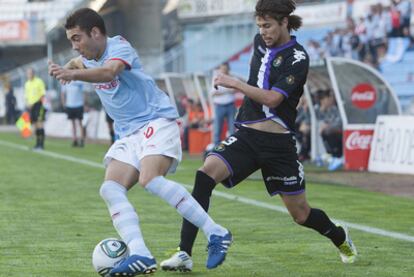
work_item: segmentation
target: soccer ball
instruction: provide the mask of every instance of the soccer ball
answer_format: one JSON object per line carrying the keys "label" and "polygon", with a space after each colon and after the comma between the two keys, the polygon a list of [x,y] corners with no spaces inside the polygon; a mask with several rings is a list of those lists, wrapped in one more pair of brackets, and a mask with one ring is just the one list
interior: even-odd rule
{"label": "soccer ball", "polygon": [[96,246],[93,252],[92,257],[92,262],[93,266],[97,273],[104,277],[109,277],[109,272],[119,263],[128,256],[128,249],[126,244],[122,241],[116,238],[108,238],[99,242]]}

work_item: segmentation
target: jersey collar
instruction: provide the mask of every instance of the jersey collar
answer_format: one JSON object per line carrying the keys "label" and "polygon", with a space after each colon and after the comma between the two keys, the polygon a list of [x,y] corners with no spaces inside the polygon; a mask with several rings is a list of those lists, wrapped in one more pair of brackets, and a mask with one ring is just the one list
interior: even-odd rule
{"label": "jersey collar", "polygon": [[296,44],[296,36],[291,36],[291,40],[290,40],[286,43],[276,47],[271,48],[267,48],[273,52],[274,51],[278,52],[290,47]]}

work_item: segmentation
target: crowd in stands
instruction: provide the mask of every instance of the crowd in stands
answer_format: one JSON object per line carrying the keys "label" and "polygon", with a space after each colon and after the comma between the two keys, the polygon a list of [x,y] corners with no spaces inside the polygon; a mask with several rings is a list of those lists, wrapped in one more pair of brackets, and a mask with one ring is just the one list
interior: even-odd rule
{"label": "crowd in stands", "polygon": [[412,6],[411,0],[390,0],[390,6],[384,6],[380,3],[371,6],[365,17],[361,17],[357,19],[351,18],[352,10],[352,1],[347,1],[350,6],[348,19],[344,28],[337,28],[328,32],[322,41],[312,40],[308,41],[307,50],[310,56],[311,60],[316,60],[331,56],[345,57],[359,60],[378,68],[381,61],[385,56],[389,38],[396,37],[407,37],[411,38],[410,25]]}

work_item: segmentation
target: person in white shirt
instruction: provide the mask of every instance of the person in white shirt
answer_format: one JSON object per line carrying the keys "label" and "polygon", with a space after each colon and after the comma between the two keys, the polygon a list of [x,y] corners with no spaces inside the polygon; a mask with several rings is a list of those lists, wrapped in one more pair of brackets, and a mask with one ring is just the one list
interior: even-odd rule
{"label": "person in white shirt", "polygon": [[[221,87],[213,88],[212,93],[215,111],[214,126],[214,137],[213,141],[214,145],[218,145],[221,140],[221,135],[225,119],[227,122],[229,135],[234,133],[234,119],[236,110],[235,103],[235,91],[232,89]],[[228,63],[222,63],[219,67],[216,73],[222,73],[220,74],[230,75],[230,68]]]}

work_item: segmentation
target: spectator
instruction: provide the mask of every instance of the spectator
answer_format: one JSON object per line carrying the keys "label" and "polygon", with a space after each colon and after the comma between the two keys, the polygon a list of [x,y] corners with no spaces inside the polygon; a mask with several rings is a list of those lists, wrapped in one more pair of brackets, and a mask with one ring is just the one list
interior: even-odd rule
{"label": "spectator", "polygon": [[358,35],[359,41],[359,45],[356,49],[358,52],[358,56],[360,61],[364,61],[366,56],[367,50],[366,52],[367,44],[367,30],[365,20],[362,16],[359,20],[359,21],[355,28],[355,34]]}
{"label": "spectator", "polygon": [[354,0],[346,0],[346,12],[347,18],[352,18],[353,12],[353,4]]}
{"label": "spectator", "polygon": [[17,101],[16,100],[13,89],[9,81],[10,80],[5,80],[4,84],[4,88],[6,93],[5,97],[6,113],[6,123],[10,125],[15,123],[18,117],[18,112],[16,108]]}
{"label": "spectator", "polygon": [[398,0],[392,0],[390,15],[391,15],[391,30],[390,37],[401,37],[403,36],[402,29],[402,22],[401,13],[397,6],[398,2]]}
{"label": "spectator", "polygon": [[337,107],[333,96],[328,89],[323,91],[318,91],[317,93],[319,97],[319,104],[315,108],[316,116],[318,120],[319,126],[319,132],[322,137],[325,147],[328,153],[332,155],[332,159],[328,167],[329,170],[332,171],[339,169],[343,164],[343,160],[342,155],[343,151],[342,144],[342,121]]}
{"label": "spectator", "polygon": [[[234,134],[234,117],[236,112],[234,90],[222,87],[215,88],[213,87],[212,95],[215,109],[214,128],[214,137],[213,141],[214,145],[218,145],[221,140],[221,135],[224,124],[224,120],[227,120],[228,131],[230,134]],[[224,63],[218,67],[218,72],[226,75],[230,75],[230,68],[228,63]]]}
{"label": "spectator", "polygon": [[208,123],[205,119],[204,110],[203,112],[202,106],[200,102],[194,103],[194,101],[190,99],[188,99],[189,104],[190,103],[188,111],[188,124],[189,128],[198,129],[204,129],[208,128]]}
{"label": "spectator", "polygon": [[375,57],[374,61],[374,65],[377,67],[380,60],[384,57],[386,53],[387,37],[387,18],[384,14],[383,8],[381,4],[376,5],[372,6],[372,11],[375,24],[375,28],[373,34],[372,40],[370,42],[370,47]]}
{"label": "spectator", "polygon": [[401,31],[403,36],[405,37],[409,37],[410,35],[410,25],[412,8],[411,4],[411,0],[395,0],[396,4],[396,7],[400,13],[401,19]]}
{"label": "spectator", "polygon": [[[72,145],[74,147],[83,147],[85,139],[85,130],[82,125],[83,115],[84,111],[85,97],[83,85],[83,82],[78,81],[74,81],[62,86],[61,97],[62,104],[65,108],[68,118],[72,124],[72,136],[73,140]],[[77,134],[77,125],[80,131],[80,138],[78,141]]]}
{"label": "spectator", "polygon": [[30,114],[31,122],[35,128],[36,140],[36,144],[32,150],[43,150],[44,146],[45,136],[44,125],[46,110],[43,103],[45,95],[45,85],[43,81],[39,78],[35,76],[35,72],[32,68],[28,68],[26,73],[27,75],[27,80],[25,84],[25,96],[26,106]]}
{"label": "spectator", "polygon": [[321,48],[319,43],[315,40],[312,39],[308,41],[307,47],[307,51],[310,59],[313,60],[321,60],[323,57],[323,51]]}

